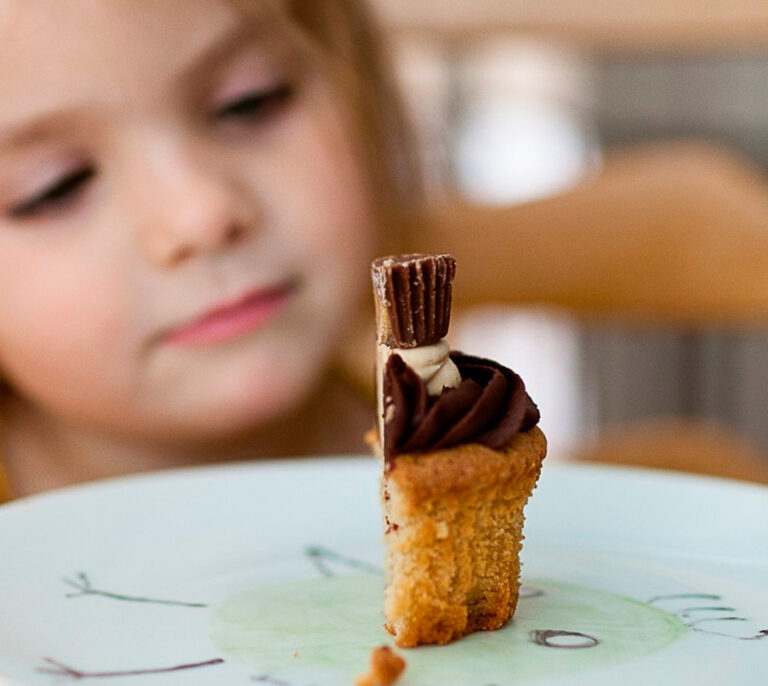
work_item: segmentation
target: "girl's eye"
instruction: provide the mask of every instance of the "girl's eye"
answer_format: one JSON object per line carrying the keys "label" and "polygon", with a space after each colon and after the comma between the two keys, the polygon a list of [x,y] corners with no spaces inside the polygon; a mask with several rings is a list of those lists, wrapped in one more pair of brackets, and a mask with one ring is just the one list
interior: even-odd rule
{"label": "girl's eye", "polygon": [[93,167],[88,166],[76,169],[60,177],[52,183],[24,200],[13,205],[6,212],[10,218],[21,219],[37,216],[56,209],[63,208],[75,202],[87,185],[95,175],[96,171]]}
{"label": "girl's eye", "polygon": [[248,122],[262,119],[267,117],[290,99],[294,91],[293,85],[286,83],[280,83],[268,89],[248,92],[221,106],[215,112],[216,119],[224,121],[243,121]]}

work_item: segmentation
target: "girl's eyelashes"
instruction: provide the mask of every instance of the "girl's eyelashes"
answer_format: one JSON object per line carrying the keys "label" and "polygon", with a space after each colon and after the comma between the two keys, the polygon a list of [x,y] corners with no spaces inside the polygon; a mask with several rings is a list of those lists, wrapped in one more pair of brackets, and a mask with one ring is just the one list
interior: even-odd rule
{"label": "girl's eyelashes", "polygon": [[288,101],[294,93],[294,88],[292,84],[286,82],[277,84],[269,88],[246,92],[218,107],[214,112],[216,120],[223,121],[254,123],[267,118]]}
{"label": "girl's eyelashes", "polygon": [[53,182],[24,200],[10,206],[6,211],[8,217],[14,219],[25,219],[41,215],[57,209],[64,209],[76,202],[96,173],[95,167],[89,166],[83,166],[62,175]]}
{"label": "girl's eyelashes", "polygon": [[[65,210],[76,203],[96,174],[96,168],[91,165],[82,165],[62,174],[53,181],[20,201],[12,204],[5,210],[6,216],[11,219],[21,220],[34,218],[59,210]],[[294,84],[287,82],[280,82],[271,87],[244,92],[217,107],[214,112],[215,121],[245,124],[257,124],[265,121],[280,110],[292,97],[295,91]]]}

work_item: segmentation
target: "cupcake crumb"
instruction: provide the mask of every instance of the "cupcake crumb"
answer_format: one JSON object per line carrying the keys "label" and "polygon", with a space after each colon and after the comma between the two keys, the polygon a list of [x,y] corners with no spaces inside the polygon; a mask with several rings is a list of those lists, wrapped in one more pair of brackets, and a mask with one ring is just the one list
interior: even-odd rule
{"label": "cupcake crumb", "polygon": [[398,655],[388,646],[383,645],[372,650],[370,658],[370,671],[366,674],[359,675],[355,681],[355,686],[390,686],[396,682],[406,667],[406,661]]}

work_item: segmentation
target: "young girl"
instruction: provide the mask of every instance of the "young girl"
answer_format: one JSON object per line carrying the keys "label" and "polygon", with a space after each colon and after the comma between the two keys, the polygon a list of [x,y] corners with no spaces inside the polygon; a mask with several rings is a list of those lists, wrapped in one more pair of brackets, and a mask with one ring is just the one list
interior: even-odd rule
{"label": "young girl", "polygon": [[[457,291],[466,304],[485,300],[546,301],[587,308],[636,307],[648,274],[667,273],[677,234],[656,217],[676,217],[680,226],[700,226],[699,216],[734,216],[700,179],[707,168],[718,184],[732,177],[730,160],[675,153],[667,174],[652,160],[608,165],[599,179],[555,200],[497,211],[455,208],[418,220],[418,182],[399,108],[366,13],[358,0],[108,0],[8,0],[0,11],[0,459],[0,500],[74,482],[135,471],[223,460],[361,450],[361,437],[372,421],[372,409],[333,370],[338,350],[350,340],[350,317],[362,306],[369,314],[367,270],[373,254],[400,250],[453,251],[461,264]],[[686,282],[665,290],[666,303],[678,293],[710,293],[708,270],[679,270]],[[734,233],[752,235],[741,221],[724,244],[725,263]],[[763,255],[768,246],[750,244],[750,255]],[[635,256],[638,235],[646,246],[639,261]]]}
{"label": "young girl", "polygon": [[371,420],[366,406],[328,370],[366,286],[368,265],[400,210],[408,207],[415,188],[395,99],[362,6],[351,0],[270,2],[263,0],[68,1],[12,0],[0,13],[0,369],[6,385],[1,405],[2,462],[13,493],[19,495],[67,483],[131,471],[219,460],[360,449],[362,433]]}

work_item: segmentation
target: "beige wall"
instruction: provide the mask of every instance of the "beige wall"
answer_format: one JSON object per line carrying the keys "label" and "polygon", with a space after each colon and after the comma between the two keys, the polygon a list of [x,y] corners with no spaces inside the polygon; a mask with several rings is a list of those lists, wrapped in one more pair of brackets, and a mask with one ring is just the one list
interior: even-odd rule
{"label": "beige wall", "polygon": [[768,40],[768,2],[761,0],[649,0],[643,2],[620,0],[609,2],[602,0],[482,0],[371,0],[389,25],[400,30],[409,29],[437,33],[455,38],[468,37],[490,31],[514,30],[560,37],[597,46],[635,48],[678,48],[685,46],[748,44],[763,43]]}

